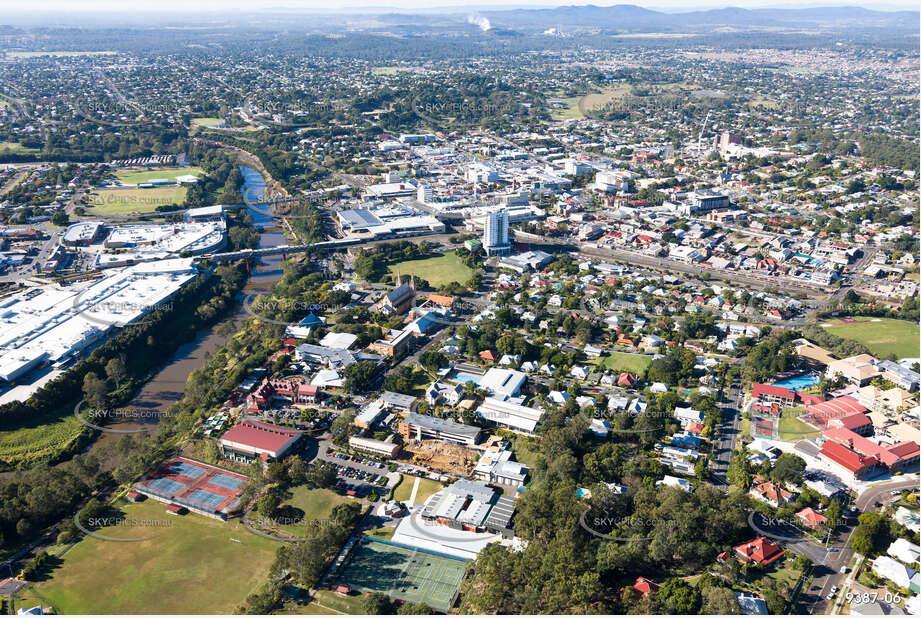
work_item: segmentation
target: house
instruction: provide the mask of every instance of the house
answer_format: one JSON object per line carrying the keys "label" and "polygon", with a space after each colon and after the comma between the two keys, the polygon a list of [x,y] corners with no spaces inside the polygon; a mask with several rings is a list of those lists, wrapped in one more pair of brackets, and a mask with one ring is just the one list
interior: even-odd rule
{"label": "house", "polygon": [[675,408],[673,415],[679,421],[683,427],[693,422],[696,423],[702,423],[703,419],[703,413],[700,412],[691,408]]}
{"label": "house", "polygon": [[777,545],[768,539],[760,536],[734,547],[734,550],[738,558],[745,562],[751,562],[764,565],[770,564],[780,558],[783,554],[783,550]]}
{"label": "house", "polygon": [[770,481],[765,481],[758,483],[758,478],[748,494],[776,508],[778,508],[790,501],[793,497],[793,493],[787,490],[780,485]]}
{"label": "house", "polygon": [[911,542],[904,538],[898,538],[892,542],[887,550],[887,554],[897,559],[906,564],[912,564],[918,562],[921,555],[921,547]]}
{"label": "house", "polygon": [[759,597],[749,596],[742,592],[736,592],[737,599],[742,615],[768,615],[769,613],[765,600]]}
{"label": "house", "polygon": [[625,372],[620,374],[617,380],[617,385],[622,387],[629,388],[634,388],[637,383],[637,378],[635,374]]}
{"label": "house", "polygon": [[691,492],[691,484],[688,480],[668,475],[665,475],[662,480],[656,481],[656,487],[665,486],[681,489],[687,492]]}
{"label": "house", "polygon": [[570,375],[574,378],[580,380],[584,380],[588,377],[590,373],[589,369],[585,367],[581,367],[576,365],[571,368]]}
{"label": "house", "polygon": [[642,597],[648,594],[656,592],[659,588],[659,585],[654,582],[643,577],[637,577],[636,581],[632,588]]}
{"label": "house", "polygon": [[810,528],[815,529],[828,523],[828,518],[809,507],[807,507],[796,513],[797,518]]}
{"label": "house", "polygon": [[873,562],[872,571],[881,578],[891,581],[899,587],[909,589],[912,578],[917,574],[913,569],[887,556],[879,556]]}

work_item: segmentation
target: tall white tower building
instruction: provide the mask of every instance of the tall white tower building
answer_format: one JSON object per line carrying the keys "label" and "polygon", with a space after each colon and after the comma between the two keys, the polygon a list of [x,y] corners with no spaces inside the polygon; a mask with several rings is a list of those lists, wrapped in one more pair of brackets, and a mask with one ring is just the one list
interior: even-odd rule
{"label": "tall white tower building", "polygon": [[509,240],[509,226],[508,213],[506,209],[502,208],[488,213],[485,220],[483,240],[483,245],[484,249],[488,255],[502,255],[510,253],[511,247]]}

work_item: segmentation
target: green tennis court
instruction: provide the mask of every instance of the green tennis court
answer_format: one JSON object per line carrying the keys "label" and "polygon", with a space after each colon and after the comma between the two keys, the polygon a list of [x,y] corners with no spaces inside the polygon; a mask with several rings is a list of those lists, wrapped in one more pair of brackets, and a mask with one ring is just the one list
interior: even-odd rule
{"label": "green tennis court", "polygon": [[393,598],[412,603],[424,603],[439,611],[447,612],[451,607],[466,571],[467,561],[449,557],[365,537],[352,551],[348,560],[339,573],[336,583],[364,592],[381,592]]}

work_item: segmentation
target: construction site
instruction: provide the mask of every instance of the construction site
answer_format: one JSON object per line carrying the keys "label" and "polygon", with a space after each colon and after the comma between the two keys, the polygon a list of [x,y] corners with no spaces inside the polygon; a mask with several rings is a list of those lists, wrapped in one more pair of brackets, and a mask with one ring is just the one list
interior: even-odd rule
{"label": "construction site", "polygon": [[403,446],[401,458],[407,463],[428,468],[433,471],[460,476],[469,476],[480,457],[480,453],[474,450],[457,445],[434,440],[424,440],[420,441],[414,441]]}

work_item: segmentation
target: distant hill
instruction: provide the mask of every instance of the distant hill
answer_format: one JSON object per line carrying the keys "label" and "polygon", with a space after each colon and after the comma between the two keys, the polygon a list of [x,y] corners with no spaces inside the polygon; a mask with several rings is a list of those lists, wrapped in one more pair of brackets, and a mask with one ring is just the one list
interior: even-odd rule
{"label": "distant hill", "polygon": [[731,27],[741,28],[764,27],[790,28],[795,27],[842,28],[910,28],[916,31],[921,12],[915,11],[886,12],[847,6],[839,7],[796,9],[755,9],[729,8],[673,13],[666,13],[632,5],[618,5],[603,7],[585,5],[540,9],[521,9],[481,12],[495,27],[541,29],[552,27],[595,28],[625,32],[664,32],[706,28]]}

